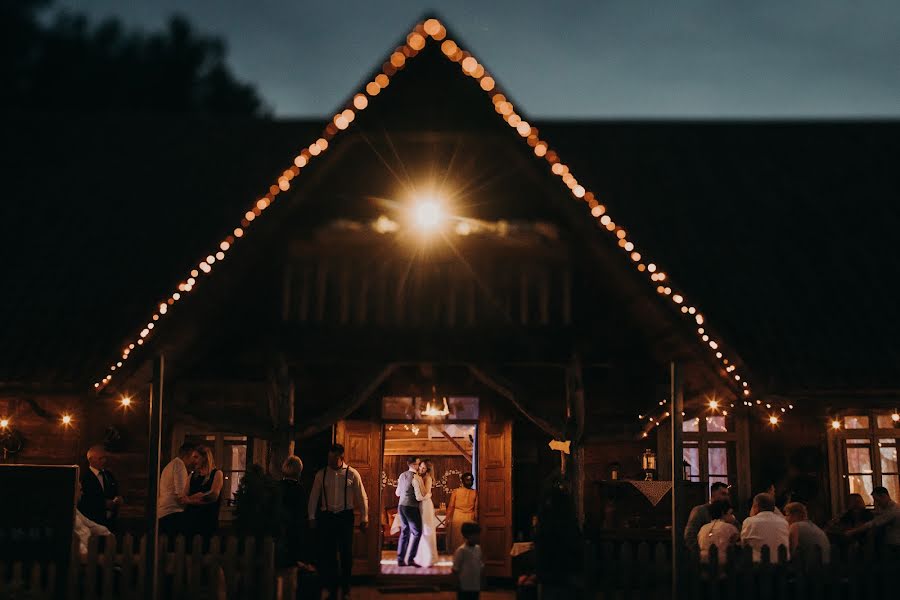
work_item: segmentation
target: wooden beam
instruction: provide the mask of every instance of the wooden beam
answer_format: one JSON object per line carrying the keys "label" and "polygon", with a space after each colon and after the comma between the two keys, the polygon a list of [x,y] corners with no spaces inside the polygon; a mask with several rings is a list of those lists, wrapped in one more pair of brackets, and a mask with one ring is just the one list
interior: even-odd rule
{"label": "wooden beam", "polygon": [[345,418],[367,401],[383,383],[399,366],[395,363],[391,363],[376,370],[371,377],[367,378],[357,391],[348,398],[346,402],[335,403],[332,408],[316,418],[302,425],[295,425],[288,429],[294,433],[295,437],[300,439],[309,437],[329,428],[335,423]]}
{"label": "wooden beam", "polygon": [[473,464],[472,458],[468,452],[466,452],[464,448],[446,432],[444,428],[441,425],[440,430],[441,434],[452,444],[469,463],[470,465]]}
{"label": "wooden beam", "polygon": [[489,374],[485,369],[469,364],[467,366],[471,373],[483,383],[508,400],[530,421],[540,429],[546,433],[553,439],[563,440],[563,432],[541,417],[532,413],[521,403],[512,389],[511,384],[502,381],[502,378],[495,374]]}

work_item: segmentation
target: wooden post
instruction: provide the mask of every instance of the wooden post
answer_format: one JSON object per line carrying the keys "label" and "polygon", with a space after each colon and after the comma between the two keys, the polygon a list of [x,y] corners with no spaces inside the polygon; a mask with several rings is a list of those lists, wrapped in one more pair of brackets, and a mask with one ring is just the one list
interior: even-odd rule
{"label": "wooden post", "polygon": [[585,421],[585,406],[581,364],[579,358],[576,354],[567,370],[567,418],[574,418],[575,424],[571,448],[574,472],[571,477],[575,507],[579,525],[583,526],[585,517],[584,502],[584,485],[585,481],[583,440]]}
{"label": "wooden post", "polygon": [[268,370],[270,416],[275,433],[271,440],[271,451],[267,467],[269,472],[278,474],[284,460],[294,453],[295,395],[295,388],[288,364],[283,354],[278,354],[275,358],[273,366]]}
{"label": "wooden post", "polygon": [[146,512],[149,527],[147,536],[146,555],[146,569],[145,588],[147,600],[157,600],[159,591],[158,586],[158,537],[157,500],[161,458],[160,459],[163,404],[165,359],[161,354],[155,356],[153,360],[152,373],[148,411],[149,415],[148,464],[148,490]]}
{"label": "wooden post", "polygon": [[676,600],[679,595],[679,571],[683,563],[683,535],[684,525],[683,494],[684,490],[683,481],[683,399],[681,375],[677,364],[673,360],[670,364],[670,387],[669,396],[670,400],[671,448],[672,490],[672,599]]}

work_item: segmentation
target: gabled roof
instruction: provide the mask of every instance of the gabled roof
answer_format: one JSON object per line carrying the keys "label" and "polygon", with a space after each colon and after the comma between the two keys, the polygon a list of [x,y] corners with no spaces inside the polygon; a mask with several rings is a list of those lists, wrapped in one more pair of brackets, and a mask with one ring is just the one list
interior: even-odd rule
{"label": "gabled roof", "polygon": [[711,331],[701,310],[682,289],[676,286],[660,264],[644,254],[623,226],[615,221],[606,206],[576,178],[575,174],[553,147],[524,117],[507,96],[500,92],[496,80],[471,53],[463,49],[449,36],[445,27],[437,19],[431,18],[418,23],[408,35],[405,43],[391,54],[379,73],[348,101],[345,108],[335,114],[320,136],[299,153],[274,182],[249,207],[235,227],[192,268],[167,298],[160,299],[150,316],[109,367],[107,373],[93,384],[97,390],[107,385],[136,349],[152,337],[155,328],[165,326],[165,316],[227,257],[232,248],[239,244],[245,232],[278,199],[279,194],[289,190],[304,168],[327,152],[332,139],[351,127],[358,113],[365,110],[390,84],[391,78],[406,67],[429,44],[438,44],[446,59],[458,64],[463,75],[471,78],[491,100],[498,116],[521,136],[523,144],[530,146],[537,157],[544,158],[549,168],[569,190],[574,201],[584,202],[591,215],[608,234],[616,238],[624,260],[630,261],[637,273],[646,278],[648,288],[671,301],[674,308],[682,313],[684,319],[695,324],[698,344],[703,344],[721,362],[722,374],[749,399],[752,393],[744,370],[740,370],[733,352],[727,353],[723,341]]}
{"label": "gabled roof", "polygon": [[[706,308],[711,318],[772,390],[788,393],[823,390],[868,391],[885,397],[900,388],[900,320],[893,318],[900,289],[893,238],[900,227],[900,178],[894,166],[900,156],[900,122],[541,122],[541,133],[593,187],[618,219],[640,232],[642,253],[662,257]],[[111,348],[148,315],[146,302],[172,281],[171,264],[191,256],[207,256],[225,224],[247,210],[242,204],[269,185],[267,174],[285,157],[294,156],[297,140],[318,138],[321,122],[218,120],[164,116],[4,115],[4,198],[0,211],[6,229],[0,239],[3,291],[0,295],[0,382],[83,383]],[[391,89],[369,101],[387,100]]]}

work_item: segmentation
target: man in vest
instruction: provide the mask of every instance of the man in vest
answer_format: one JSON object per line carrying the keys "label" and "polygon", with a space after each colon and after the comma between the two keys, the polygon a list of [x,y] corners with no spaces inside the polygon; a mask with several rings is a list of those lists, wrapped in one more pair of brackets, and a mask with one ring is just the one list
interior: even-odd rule
{"label": "man in vest", "polygon": [[[344,600],[349,600],[352,563],[352,544],[355,509],[360,515],[360,531],[365,533],[368,520],[368,499],[359,472],[344,462],[344,447],[340,444],[333,444],[328,454],[328,466],[316,474],[309,498],[308,513],[311,528],[317,528],[322,552],[319,568],[331,598],[337,598],[337,588],[341,588]],[[338,569],[338,556],[341,565]]]}
{"label": "man in vest", "polygon": [[421,479],[417,474],[420,461],[418,457],[407,458],[408,470],[400,475],[399,474],[396,494],[399,499],[398,506],[398,512],[401,525],[401,531],[398,544],[397,564],[401,567],[409,566],[420,567],[414,560],[416,556],[422,533],[422,521],[420,509],[420,503],[424,498]]}

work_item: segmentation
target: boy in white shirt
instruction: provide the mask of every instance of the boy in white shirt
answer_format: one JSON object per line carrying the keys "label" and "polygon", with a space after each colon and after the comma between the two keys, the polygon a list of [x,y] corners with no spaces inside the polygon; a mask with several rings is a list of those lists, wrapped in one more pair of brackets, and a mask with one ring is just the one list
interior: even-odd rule
{"label": "boy in white shirt", "polygon": [[478,600],[483,579],[484,566],[481,548],[479,544],[480,538],[480,526],[474,522],[466,522],[461,525],[461,531],[466,543],[462,545],[454,553],[452,570],[457,576],[458,587],[457,596],[458,600]]}

